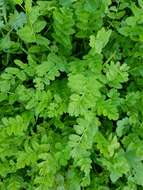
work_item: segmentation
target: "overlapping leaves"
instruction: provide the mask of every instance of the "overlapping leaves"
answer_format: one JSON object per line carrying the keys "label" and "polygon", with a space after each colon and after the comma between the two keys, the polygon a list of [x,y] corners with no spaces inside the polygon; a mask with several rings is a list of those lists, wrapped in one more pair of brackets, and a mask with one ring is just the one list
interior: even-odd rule
{"label": "overlapping leaves", "polygon": [[142,109],[143,105],[143,74],[142,67],[143,57],[142,53],[143,47],[143,31],[142,27],[143,9],[143,1],[123,0],[119,1],[103,0],[53,0],[49,1],[33,0],[0,0],[0,55],[1,59],[0,80],[0,183],[0,189],[5,190],[17,189],[40,190],[79,190],[83,189],[90,190],[133,190],[142,189],[143,185],[142,165],[143,157],[143,113]]}

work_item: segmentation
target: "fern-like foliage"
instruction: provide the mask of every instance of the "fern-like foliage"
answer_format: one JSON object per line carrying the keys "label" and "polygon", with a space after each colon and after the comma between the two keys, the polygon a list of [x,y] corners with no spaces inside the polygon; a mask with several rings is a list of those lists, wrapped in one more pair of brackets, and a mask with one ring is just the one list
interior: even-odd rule
{"label": "fern-like foliage", "polygon": [[0,0],[0,124],[0,190],[7,190],[116,190],[143,190],[143,84],[143,31],[142,27],[143,21],[143,1],[125,0],[118,1],[104,0],[33,0]]}

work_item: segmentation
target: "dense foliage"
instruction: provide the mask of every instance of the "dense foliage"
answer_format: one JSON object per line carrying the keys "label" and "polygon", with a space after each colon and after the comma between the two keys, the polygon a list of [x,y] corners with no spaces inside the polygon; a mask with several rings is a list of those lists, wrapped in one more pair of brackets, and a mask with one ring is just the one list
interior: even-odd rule
{"label": "dense foliage", "polygon": [[143,185],[143,0],[20,0],[0,0],[0,97],[0,190],[143,190]]}

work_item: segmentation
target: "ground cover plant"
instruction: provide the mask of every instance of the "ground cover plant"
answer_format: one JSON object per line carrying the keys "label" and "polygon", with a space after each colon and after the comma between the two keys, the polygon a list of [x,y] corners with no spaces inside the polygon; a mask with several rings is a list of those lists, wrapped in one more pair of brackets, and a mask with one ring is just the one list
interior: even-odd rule
{"label": "ground cover plant", "polygon": [[0,190],[143,190],[143,185],[143,0],[136,0],[0,0],[0,116]]}

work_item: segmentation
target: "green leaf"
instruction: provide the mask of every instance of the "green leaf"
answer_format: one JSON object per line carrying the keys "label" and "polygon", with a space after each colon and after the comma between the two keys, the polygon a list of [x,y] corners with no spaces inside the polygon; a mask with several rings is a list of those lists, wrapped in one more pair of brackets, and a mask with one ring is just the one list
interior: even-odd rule
{"label": "green leaf", "polygon": [[117,149],[119,149],[120,145],[116,136],[115,135],[111,141],[110,145],[108,147],[108,151],[111,157],[112,157]]}
{"label": "green leaf", "polygon": [[116,132],[119,137],[122,137],[125,133],[126,135],[126,133],[129,129],[129,118],[127,117],[123,118],[122,120],[118,120],[117,125]]}
{"label": "green leaf", "polygon": [[0,80],[0,91],[3,92],[9,92],[10,88],[10,84],[9,81],[5,80]]}
{"label": "green leaf", "polygon": [[48,55],[47,61],[45,61],[39,65],[37,66],[36,71],[37,75],[41,77],[47,75],[47,78],[50,80],[54,80],[56,76],[59,76],[60,74],[60,72],[58,71],[64,72],[62,71],[66,71],[66,62],[64,58],[62,57],[60,57],[53,53],[52,53]]}
{"label": "green leaf", "polygon": [[27,18],[24,12],[22,12],[18,13],[17,11],[12,15],[10,15],[10,18],[9,23],[12,29],[15,29],[16,31],[20,28],[24,26],[23,25],[27,23]]}
{"label": "green leaf", "polygon": [[27,128],[30,122],[30,121],[31,115],[29,115],[30,117],[26,117],[28,116],[27,113],[24,113],[22,116],[18,115],[14,118],[8,118],[10,119],[5,118],[4,117],[2,121],[5,127],[6,127],[6,131],[9,136],[13,134],[16,135],[20,136],[23,135],[23,132],[26,131]]}
{"label": "green leaf", "polygon": [[14,4],[20,4],[20,6],[23,2],[23,0],[12,0]]}
{"label": "green leaf", "polygon": [[17,32],[19,36],[21,39],[22,40],[27,43],[31,43],[36,41],[36,37],[34,31],[33,33],[33,29],[29,26],[27,25],[25,26],[19,30],[17,31],[19,32]]}
{"label": "green leaf", "polygon": [[106,74],[109,86],[116,88],[122,88],[122,84],[120,84],[128,81],[128,72],[129,68],[127,64],[123,63],[125,64],[120,64],[118,61],[117,63],[111,62],[110,64],[106,64],[105,66]]}
{"label": "green leaf", "polygon": [[32,9],[32,0],[25,0],[25,8],[27,13],[30,13]]}
{"label": "green leaf", "polygon": [[103,29],[99,30],[96,36],[96,37],[93,35],[90,36],[90,42],[89,44],[91,48],[92,48],[95,53],[99,53],[99,54],[101,53],[103,48],[105,47],[108,42],[112,32],[111,30],[106,31],[105,28],[101,28]]}
{"label": "green leaf", "polygon": [[38,20],[34,23],[33,24],[33,29],[35,33],[37,33],[41,32],[41,29],[42,31],[45,27],[47,23],[45,22],[47,21],[41,20],[40,19]]}
{"label": "green leaf", "polygon": [[38,45],[45,46],[47,48],[48,48],[50,41],[46,38],[40,35],[36,35],[36,42]]}
{"label": "green leaf", "polygon": [[59,0],[62,5],[66,7],[68,7],[74,2],[78,0],[76,0]]}
{"label": "green leaf", "polygon": [[143,10],[143,1],[142,0],[138,0],[139,7],[140,6]]}

